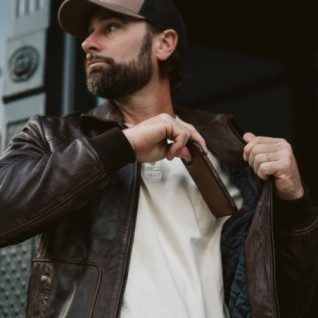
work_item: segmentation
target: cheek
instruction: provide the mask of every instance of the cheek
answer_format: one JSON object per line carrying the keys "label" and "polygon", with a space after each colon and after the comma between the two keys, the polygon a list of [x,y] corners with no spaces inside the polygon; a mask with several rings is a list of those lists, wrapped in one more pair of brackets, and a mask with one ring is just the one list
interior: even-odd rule
{"label": "cheek", "polygon": [[116,54],[117,55],[113,56],[115,60],[118,60],[123,62],[128,61],[130,61],[138,55],[141,48],[134,43],[131,45],[127,42],[122,45],[119,45],[117,49],[116,50]]}
{"label": "cheek", "polygon": [[115,49],[117,53],[119,58],[122,58],[127,60],[131,60],[131,58],[138,56],[143,45],[144,41],[144,36],[139,36],[135,35],[137,36],[131,36],[123,38],[115,44],[114,45],[114,49]]}

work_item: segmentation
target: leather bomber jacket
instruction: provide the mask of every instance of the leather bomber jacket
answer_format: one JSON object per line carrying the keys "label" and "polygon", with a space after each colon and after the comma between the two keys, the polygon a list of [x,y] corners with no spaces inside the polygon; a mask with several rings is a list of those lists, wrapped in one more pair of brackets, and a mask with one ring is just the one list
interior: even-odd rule
{"label": "leather bomber jacket", "polygon": [[[0,157],[0,247],[15,244],[40,233],[39,245],[29,284],[27,317],[119,318],[122,297],[124,292],[137,210],[140,178],[139,164],[135,163],[133,153],[118,127],[122,128],[120,113],[111,105],[97,107],[89,114],[73,114],[63,117],[33,117],[13,140],[6,152]],[[313,304],[316,296],[318,271],[318,233],[317,208],[311,207],[307,197],[296,202],[278,203],[283,211],[274,211],[281,216],[278,222],[272,211],[276,206],[273,197],[273,187],[271,181],[261,183],[250,170],[250,182],[259,196],[257,207],[247,234],[245,245],[248,291],[252,317],[270,318],[277,317],[314,317]],[[242,159],[243,142],[241,132],[232,116],[207,113],[197,110],[179,110],[179,116],[196,127],[204,137],[210,150],[224,163],[247,169]],[[283,222],[295,213],[298,217],[297,223]],[[230,218],[227,223],[243,214],[243,210]]]}

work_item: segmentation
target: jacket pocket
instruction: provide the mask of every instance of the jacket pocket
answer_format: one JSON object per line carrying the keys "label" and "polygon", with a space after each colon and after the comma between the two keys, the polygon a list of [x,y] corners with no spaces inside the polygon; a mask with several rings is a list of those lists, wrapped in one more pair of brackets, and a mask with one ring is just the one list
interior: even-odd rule
{"label": "jacket pocket", "polygon": [[101,272],[98,266],[94,264],[83,263],[63,260],[57,260],[35,259],[33,266],[32,273],[29,285],[28,296],[27,317],[38,318],[87,318],[92,317],[101,278]]}

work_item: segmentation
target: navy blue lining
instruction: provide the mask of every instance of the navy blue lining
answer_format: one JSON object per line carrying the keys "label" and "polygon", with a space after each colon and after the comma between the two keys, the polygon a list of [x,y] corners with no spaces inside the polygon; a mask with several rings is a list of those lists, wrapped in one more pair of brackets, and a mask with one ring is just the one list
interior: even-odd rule
{"label": "navy blue lining", "polygon": [[246,237],[255,209],[257,201],[257,198],[248,180],[247,174],[247,170],[238,170],[233,168],[225,167],[235,185],[240,189],[244,200],[243,208],[238,212],[237,216],[233,216],[225,225],[222,234],[221,245],[223,268],[225,304],[227,304],[231,317],[240,318],[246,318],[251,317],[251,313],[247,287],[246,263],[244,247]]}

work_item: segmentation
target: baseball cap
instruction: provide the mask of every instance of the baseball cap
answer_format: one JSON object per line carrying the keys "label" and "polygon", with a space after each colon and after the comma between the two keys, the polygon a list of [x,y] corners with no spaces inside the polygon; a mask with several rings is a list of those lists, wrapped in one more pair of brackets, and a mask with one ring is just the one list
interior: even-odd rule
{"label": "baseball cap", "polygon": [[173,0],[65,0],[60,6],[58,14],[58,20],[61,27],[64,31],[78,37],[86,37],[88,33],[88,27],[89,21],[96,9],[103,8],[116,13],[132,17],[146,21],[158,28],[161,31],[168,29],[174,29],[178,34],[178,49],[180,53],[183,53],[187,46],[186,28],[181,14]]}

